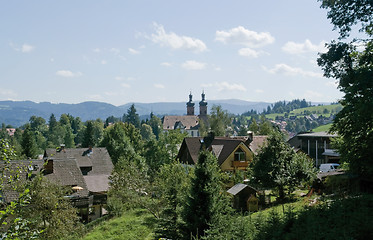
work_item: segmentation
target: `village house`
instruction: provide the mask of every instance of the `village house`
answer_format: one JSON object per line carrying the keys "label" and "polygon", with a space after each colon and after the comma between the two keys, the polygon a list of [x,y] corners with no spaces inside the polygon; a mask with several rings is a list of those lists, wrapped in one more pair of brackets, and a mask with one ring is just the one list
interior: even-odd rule
{"label": "village house", "polygon": [[200,137],[190,137],[184,138],[177,157],[181,163],[192,165],[197,164],[199,153],[203,145],[216,156],[219,165],[222,171],[234,172],[238,170],[245,171],[252,160],[254,155],[264,144],[267,136],[255,136],[251,135],[243,137],[215,137],[212,133],[209,136],[204,138]]}
{"label": "village house", "polygon": [[[113,169],[113,165],[109,154],[105,148],[71,148],[67,149],[63,147],[59,149],[46,149],[43,159],[48,161],[46,169],[47,171],[49,169],[48,165],[52,165],[55,173],[50,176],[55,178],[54,181],[59,183],[64,186],[77,187],[79,192],[87,192],[89,200],[89,203],[87,207],[87,213],[83,214],[87,221],[91,221],[102,216],[105,212],[104,206],[107,200],[107,192],[109,188],[109,177]],[[56,163],[69,164],[70,168],[62,171],[60,166],[54,164]],[[71,176],[80,180],[80,183],[73,184],[67,180]]]}
{"label": "village house", "polygon": [[[46,149],[44,155],[44,159],[28,160],[16,160],[11,162],[11,166],[24,170],[23,173],[27,175],[31,173],[31,178],[37,174],[42,173],[44,177],[52,182],[71,189],[70,194],[66,196],[78,210],[78,213],[83,222],[89,222],[102,216],[106,211],[104,207],[107,200],[107,192],[109,188],[109,177],[113,169],[113,165],[106,148],[85,148],[65,149],[62,145],[59,149]],[[11,189],[3,189],[3,202],[8,203],[18,198],[18,193]]]}
{"label": "village house", "polygon": [[199,116],[195,115],[195,107],[194,109],[195,104],[192,99],[192,93],[189,94],[189,101],[186,103],[187,107],[187,115],[179,116],[164,116],[162,119],[163,131],[166,131],[179,129],[183,132],[188,132],[189,136],[196,137],[200,136],[199,129],[200,125],[200,121],[207,121],[207,103],[205,99],[205,94],[203,91],[202,95],[202,99],[199,103]]}
{"label": "village house", "polygon": [[332,139],[338,136],[335,134],[330,134],[326,132],[308,132],[304,133],[300,133],[288,140],[289,144],[296,149],[301,149],[305,153],[309,155],[314,161],[316,168],[321,164],[326,163],[339,163],[339,159],[340,159],[339,155],[336,151],[332,149],[331,144],[331,139]]}

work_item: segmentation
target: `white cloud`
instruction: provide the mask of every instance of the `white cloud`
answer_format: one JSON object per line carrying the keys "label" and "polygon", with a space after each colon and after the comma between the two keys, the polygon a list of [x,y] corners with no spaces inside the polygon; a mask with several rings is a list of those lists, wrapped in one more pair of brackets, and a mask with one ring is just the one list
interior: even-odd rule
{"label": "white cloud", "polygon": [[151,35],[151,40],[155,43],[159,44],[161,46],[169,47],[172,49],[181,49],[190,50],[196,52],[202,52],[207,50],[207,48],[204,42],[198,39],[186,36],[180,36],[172,32],[167,33],[162,25],[160,25],[156,23],[154,23],[154,28],[156,33]]}
{"label": "white cloud", "polygon": [[9,44],[11,48],[12,48],[16,51],[21,51],[19,52],[27,53],[32,52],[35,48],[36,47],[31,45],[24,43],[26,44],[24,44],[20,47],[19,47],[15,44],[11,42]]}
{"label": "white cloud", "polygon": [[230,29],[229,31],[216,31],[216,36],[215,40],[218,41],[225,43],[229,43],[238,44],[249,47],[254,48],[256,48],[271,44],[275,41],[275,38],[268,32],[260,32],[260,33],[246,29],[242,26],[238,26],[238,27]]}
{"label": "white cloud", "polygon": [[92,50],[94,51],[92,52],[99,53],[101,52],[100,48],[96,48]]}
{"label": "white cloud", "polygon": [[139,52],[141,51],[134,50],[136,49],[129,48],[128,50],[130,54],[136,55],[141,53]]}
{"label": "white cloud", "polygon": [[189,61],[184,62],[182,65],[183,68],[187,70],[201,70],[205,68],[206,67],[206,63],[198,62],[193,60],[189,60]]}
{"label": "white cloud", "polygon": [[310,40],[306,39],[304,43],[297,43],[290,41],[285,44],[282,48],[283,51],[288,53],[291,54],[300,54],[310,52],[326,52],[325,44],[326,42],[325,41],[321,41],[318,45],[312,44],[312,42]]}
{"label": "white cloud", "polygon": [[32,51],[36,48],[35,47],[27,44],[23,44],[21,50],[22,52],[27,53]]}
{"label": "white cloud", "polygon": [[162,61],[161,66],[170,67],[172,66],[172,63],[164,62],[163,63]]}
{"label": "white cloud", "polygon": [[241,48],[240,50],[239,48],[238,54],[241,56],[252,58],[258,58],[258,57],[260,53],[257,51],[250,48]]}
{"label": "white cloud", "polygon": [[217,83],[201,84],[201,87],[206,88],[208,88],[215,87],[219,92],[224,91],[247,91],[247,90],[243,85],[239,84],[224,82],[215,82]]}
{"label": "white cloud", "polygon": [[80,72],[73,73],[72,71],[66,70],[60,70],[56,72],[57,77],[58,76],[71,78],[73,77],[77,77],[82,76],[82,73]]}
{"label": "white cloud", "polygon": [[274,68],[270,69],[268,69],[265,67],[263,67],[265,71],[266,71],[272,74],[282,74],[290,76],[294,76],[299,75],[307,77],[322,77],[322,74],[320,73],[310,71],[306,71],[300,68],[295,68],[283,63],[279,64],[276,64]]}
{"label": "white cloud", "polygon": [[129,84],[125,83],[121,83],[121,86],[125,88],[130,88],[131,86]]}
{"label": "white cloud", "polygon": [[102,60],[101,63],[102,64],[104,65],[108,63],[107,62],[106,60]]}
{"label": "white cloud", "polygon": [[160,89],[164,89],[166,87],[164,85],[160,84],[154,84],[153,86],[156,88]]}
{"label": "white cloud", "polygon": [[121,81],[123,78],[119,76],[116,76],[114,79],[118,81]]}

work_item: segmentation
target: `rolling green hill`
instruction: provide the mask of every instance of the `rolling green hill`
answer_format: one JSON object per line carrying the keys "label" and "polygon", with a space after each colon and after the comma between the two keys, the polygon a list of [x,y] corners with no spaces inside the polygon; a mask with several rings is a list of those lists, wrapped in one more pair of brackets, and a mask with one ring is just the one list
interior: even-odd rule
{"label": "rolling green hill", "polygon": [[[303,116],[313,114],[322,115],[326,117],[330,117],[330,114],[335,114],[341,110],[342,106],[339,104],[334,104],[332,105],[327,105],[315,106],[304,108],[296,109],[290,112],[288,116]],[[271,114],[267,114],[266,117],[268,119],[276,120],[274,119],[278,116],[285,116],[285,113],[275,113]]]}

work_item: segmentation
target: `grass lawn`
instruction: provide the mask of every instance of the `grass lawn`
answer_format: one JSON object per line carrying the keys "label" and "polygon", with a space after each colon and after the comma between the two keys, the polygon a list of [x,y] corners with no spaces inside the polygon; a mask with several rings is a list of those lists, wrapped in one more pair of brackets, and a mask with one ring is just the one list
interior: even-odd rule
{"label": "grass lawn", "polygon": [[329,130],[332,125],[332,123],[324,125],[322,125],[314,129],[313,128],[313,132],[325,132],[329,131]]}
{"label": "grass lawn", "polygon": [[[275,202],[275,197],[271,197],[271,201],[274,205],[266,208],[257,212],[251,214],[251,217],[254,219],[258,217],[267,217],[270,213],[274,211],[281,215],[283,214],[283,210],[293,209],[291,211],[296,212],[302,209],[306,206],[308,206],[311,201],[318,196],[315,194],[311,197],[310,198],[306,197],[301,197],[301,195],[306,195],[309,191],[305,189],[303,190],[299,190],[299,189],[292,193],[293,199],[293,201],[287,202],[283,204],[284,205]],[[269,191],[266,191],[266,194],[269,194]]]}
{"label": "grass lawn", "polygon": [[153,215],[144,210],[132,210],[134,211],[129,211],[123,214],[123,216],[111,219],[102,223],[95,227],[89,233],[84,236],[81,240],[115,240],[129,239],[133,240],[138,239],[144,240],[149,239],[149,240],[154,238],[154,229],[156,221]]}

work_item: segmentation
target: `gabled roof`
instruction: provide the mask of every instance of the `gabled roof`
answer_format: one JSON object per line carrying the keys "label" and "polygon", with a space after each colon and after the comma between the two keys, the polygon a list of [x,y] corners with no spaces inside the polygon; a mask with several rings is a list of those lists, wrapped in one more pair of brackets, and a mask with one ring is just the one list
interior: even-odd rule
{"label": "gabled roof", "polygon": [[[210,146],[212,151],[218,160],[218,164],[221,165],[236,148],[241,144],[245,147],[248,147],[244,143],[242,139],[235,139],[223,137],[217,137],[213,139],[213,140]],[[178,155],[178,158],[181,160],[188,161],[187,164],[196,164],[198,160],[199,152],[200,151],[203,139],[202,137],[186,137],[184,139]],[[188,159],[182,159],[184,154],[188,155]]]}
{"label": "gabled roof", "polygon": [[256,189],[253,188],[245,184],[239,183],[235,185],[228,190],[226,191],[229,193],[233,195],[236,195],[246,188],[249,188],[255,191],[256,193]]}
{"label": "gabled roof", "polygon": [[55,183],[57,183],[63,186],[78,186],[84,188],[73,194],[77,196],[84,197],[88,196],[88,189],[82,174],[78,166],[76,161],[74,159],[54,158],[53,159],[53,173],[47,174],[45,176],[46,178]]}
{"label": "gabled roof", "polygon": [[173,130],[175,127],[175,125],[177,122],[181,122],[177,125],[183,124],[181,125],[184,126],[186,130],[190,130],[199,124],[199,118],[198,116],[190,115],[186,115],[184,116],[164,116],[163,121],[163,130]]}
{"label": "gabled roof", "polygon": [[106,175],[110,175],[113,169],[113,165],[110,156],[105,148],[93,148],[90,152],[88,148],[66,148],[58,152],[56,149],[46,149],[45,153],[45,157],[51,158],[68,159],[76,159],[77,165],[80,167],[92,167],[92,170],[88,172],[88,175],[99,175],[103,174]]}
{"label": "gabled roof", "polygon": [[[85,148],[78,148],[74,149],[62,149],[60,152],[55,149],[47,149],[44,154],[45,160],[51,161],[47,164],[54,167],[44,172],[46,178],[52,182],[69,187],[78,186],[82,188],[82,189],[70,195],[73,197],[88,197],[89,193],[105,193],[109,187],[109,177],[113,169],[113,164],[106,148],[94,148],[89,150]],[[47,167],[44,166],[44,160],[15,160],[10,163],[10,168],[15,169],[19,168],[22,169],[22,173],[26,175],[23,179],[25,180],[28,172],[37,173],[42,169]],[[4,199],[8,202],[18,198],[18,193],[10,189],[3,190]],[[83,176],[81,169],[87,167],[92,168],[88,171],[86,176]]]}
{"label": "gabled roof", "polygon": [[[94,148],[90,149],[86,148],[65,148],[59,151],[55,149],[46,149],[44,156],[45,157],[53,159],[62,159],[69,160],[75,162],[78,170],[81,177],[85,183],[85,187],[81,186],[86,189],[90,192],[106,192],[109,187],[109,181],[108,176],[110,176],[113,169],[113,165],[109,154],[105,148]],[[79,168],[85,168],[87,167],[91,169],[85,173],[88,175],[83,176]]]}

